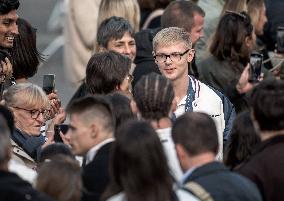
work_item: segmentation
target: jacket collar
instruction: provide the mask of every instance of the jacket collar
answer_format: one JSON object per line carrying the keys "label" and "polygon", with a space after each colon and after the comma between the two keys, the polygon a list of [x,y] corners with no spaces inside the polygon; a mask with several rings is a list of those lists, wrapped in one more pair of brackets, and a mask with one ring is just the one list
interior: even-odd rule
{"label": "jacket collar", "polygon": [[217,172],[229,171],[222,163],[215,161],[214,161],[201,166],[195,169],[185,181],[194,180],[200,177],[204,177],[202,176],[213,174]]}
{"label": "jacket collar", "polygon": [[267,148],[280,143],[284,143],[284,135],[279,135],[274,137],[273,137],[266,140],[262,142],[256,146],[252,153],[252,155],[254,155],[262,151]]}

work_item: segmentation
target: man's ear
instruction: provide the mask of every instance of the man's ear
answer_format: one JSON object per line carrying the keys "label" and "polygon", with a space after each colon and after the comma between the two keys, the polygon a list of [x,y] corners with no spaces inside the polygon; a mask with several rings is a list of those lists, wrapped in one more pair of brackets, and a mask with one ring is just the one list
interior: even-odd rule
{"label": "man's ear", "polygon": [[137,107],[136,102],[132,99],[130,102],[130,106],[133,113],[133,114],[137,114],[139,111]]}
{"label": "man's ear", "polygon": [[189,52],[187,59],[188,63],[190,63],[193,59],[195,54],[195,50],[194,49],[190,49]]}
{"label": "man's ear", "polygon": [[96,138],[99,131],[99,130],[98,126],[94,123],[93,122],[90,126],[90,137],[92,138]]}
{"label": "man's ear", "polygon": [[98,52],[104,52],[108,51],[105,47],[101,46],[98,47]]}
{"label": "man's ear", "polygon": [[180,160],[184,159],[185,157],[186,159],[187,153],[184,148],[181,144],[176,144],[175,146],[177,155],[179,159]]}
{"label": "man's ear", "polygon": [[[153,50],[152,53],[153,59],[155,55],[155,52]],[[159,63],[154,59],[154,61],[157,65]]]}

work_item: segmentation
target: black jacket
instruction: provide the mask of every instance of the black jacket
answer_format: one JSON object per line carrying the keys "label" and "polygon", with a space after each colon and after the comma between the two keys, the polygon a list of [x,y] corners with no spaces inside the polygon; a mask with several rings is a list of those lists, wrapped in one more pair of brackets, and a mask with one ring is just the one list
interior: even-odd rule
{"label": "black jacket", "polygon": [[158,28],[154,29],[149,29],[143,30],[135,34],[135,38],[137,51],[135,60],[134,62],[136,65],[135,69],[133,73],[134,79],[131,86],[135,86],[135,85],[140,78],[144,75],[146,75],[152,72],[160,73],[159,69],[155,62],[152,54],[153,48],[152,43],[153,39],[157,33],[161,30],[161,28]]}
{"label": "black jacket", "polygon": [[99,201],[101,196],[109,182],[109,168],[110,152],[113,142],[110,142],[100,148],[96,154],[93,160],[83,168],[83,173],[82,177],[83,181],[83,188],[84,186],[82,201]]}
{"label": "black jacket", "polygon": [[250,158],[241,165],[237,170],[238,172],[252,180],[259,188],[264,200],[269,201],[284,201],[284,193],[283,189],[284,183],[284,164],[283,160],[284,156],[284,136],[280,135],[264,141],[257,146],[255,148]]}
{"label": "black jacket", "polygon": [[52,199],[41,193],[40,193],[34,189],[33,188],[29,183],[23,180],[17,175],[13,173],[5,171],[0,171],[0,200],[7,201],[52,201]]}
{"label": "black jacket", "polygon": [[206,191],[210,193],[214,201],[262,201],[261,196],[256,186],[250,181],[244,177],[236,173],[230,171],[222,164],[218,162],[211,162],[195,169],[187,178],[184,183],[191,181],[195,182],[202,186]]}

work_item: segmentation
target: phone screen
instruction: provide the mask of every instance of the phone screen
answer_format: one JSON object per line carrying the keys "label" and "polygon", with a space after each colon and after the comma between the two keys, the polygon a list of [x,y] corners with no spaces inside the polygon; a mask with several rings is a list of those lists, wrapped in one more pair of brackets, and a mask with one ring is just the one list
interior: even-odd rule
{"label": "phone screen", "polygon": [[68,132],[69,126],[68,124],[58,124],[54,126],[54,141],[57,142],[63,142],[63,141],[60,135],[60,133],[61,131],[64,135]]}
{"label": "phone screen", "polygon": [[258,82],[259,80],[259,78],[261,74],[261,70],[263,59],[263,58],[262,54],[258,53],[252,53],[250,57],[250,77],[249,81],[252,82]]}
{"label": "phone screen", "polygon": [[55,87],[55,75],[53,74],[47,74],[43,76],[43,90],[47,93],[45,94],[49,94],[53,92]]}
{"label": "phone screen", "polygon": [[277,52],[280,53],[284,53],[284,27],[278,27],[277,30]]}

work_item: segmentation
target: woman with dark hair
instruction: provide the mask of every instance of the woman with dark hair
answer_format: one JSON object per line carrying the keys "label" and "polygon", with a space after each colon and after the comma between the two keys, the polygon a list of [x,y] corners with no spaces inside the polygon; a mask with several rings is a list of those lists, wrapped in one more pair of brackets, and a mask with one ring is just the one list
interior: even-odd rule
{"label": "woman with dark hair", "polygon": [[250,116],[250,113],[246,111],[239,114],[236,118],[233,125],[231,132],[231,136],[228,143],[228,146],[225,152],[224,163],[227,166],[231,169],[233,169],[236,167],[248,158],[252,153],[253,147],[261,141],[254,128],[252,120]]}
{"label": "woman with dark hair", "polygon": [[[243,71],[246,69],[248,74],[248,68],[245,68],[248,64],[250,55],[255,45],[255,35],[250,17],[244,12],[239,13],[231,11],[227,11],[221,18],[209,49],[211,55],[199,63],[198,67],[199,77],[203,82],[225,94],[235,106],[237,112],[239,112],[248,109],[248,104],[245,96],[239,94],[244,92],[237,87],[236,88]],[[246,85],[250,85],[247,81]]]}
{"label": "woman with dark hair", "polygon": [[120,92],[113,92],[115,93],[108,94],[106,97],[109,101],[111,103],[116,124],[116,129],[124,122],[128,120],[136,118],[132,111],[131,106],[131,101],[129,97],[128,97],[124,94]]}
{"label": "woman with dark hair", "polygon": [[104,51],[106,52],[95,53],[90,59],[87,66],[86,73],[86,77],[84,82],[73,96],[67,106],[68,107],[73,101],[77,99],[85,96],[89,94],[106,94],[118,91],[122,92],[126,94],[130,94],[130,86],[132,79],[132,77],[129,72],[131,66],[131,62],[130,58],[126,57],[119,53],[114,51]]}
{"label": "woman with dark hair", "polygon": [[170,173],[166,158],[160,141],[155,131],[150,125],[150,124],[143,121],[132,120],[122,125],[116,132],[117,137],[112,152],[110,170],[111,179],[110,183],[101,200],[114,201],[124,201],[129,200],[134,201],[175,201],[173,200],[185,201],[198,200],[189,193],[183,190],[175,190],[173,186],[174,184],[174,180]]}
{"label": "woman with dark hair", "polygon": [[15,37],[14,46],[12,50],[11,55],[13,59],[13,75],[17,82],[26,82],[28,78],[30,78],[34,76],[37,71],[38,67],[38,66],[43,59],[42,55],[39,52],[36,46],[36,29],[32,27],[30,23],[29,23],[25,20],[21,18],[20,17],[17,21],[19,33],[20,34]]}

